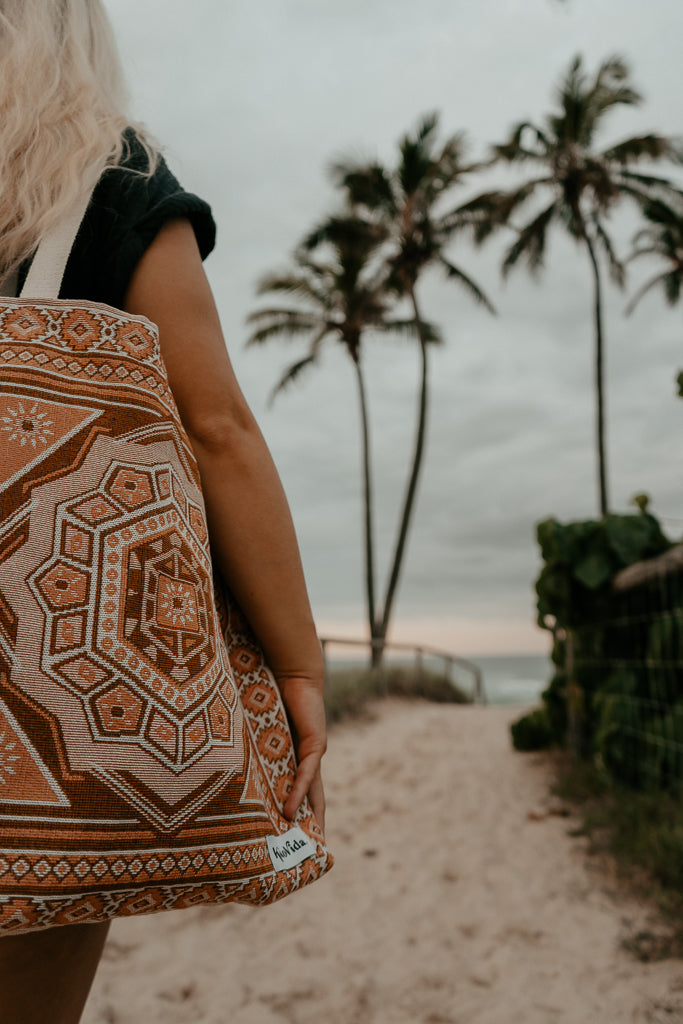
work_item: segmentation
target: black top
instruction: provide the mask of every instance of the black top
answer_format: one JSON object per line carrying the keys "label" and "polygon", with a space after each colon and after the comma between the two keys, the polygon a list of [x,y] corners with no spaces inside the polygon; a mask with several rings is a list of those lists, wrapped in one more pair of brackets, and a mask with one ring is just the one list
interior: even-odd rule
{"label": "black top", "polygon": [[[212,250],[215,243],[215,224],[208,204],[195,195],[184,191],[164,160],[160,159],[151,177],[130,171],[145,171],[147,167],[146,155],[133,130],[128,130],[125,135],[127,148],[120,166],[106,170],[94,190],[91,202],[84,217],[67,264],[59,297],[76,300],[83,299],[122,308],[126,290],[138,261],[166,222],[173,218],[184,217],[191,221],[203,260]],[[27,272],[27,266],[20,275],[20,288]]]}

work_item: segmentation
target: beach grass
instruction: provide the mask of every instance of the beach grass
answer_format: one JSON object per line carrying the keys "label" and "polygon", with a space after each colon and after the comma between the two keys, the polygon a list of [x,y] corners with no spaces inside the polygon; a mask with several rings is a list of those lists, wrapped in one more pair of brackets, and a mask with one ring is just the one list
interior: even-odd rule
{"label": "beach grass", "polygon": [[372,703],[387,696],[426,700],[439,703],[468,703],[472,701],[458,685],[442,672],[424,669],[420,671],[413,666],[386,665],[380,674],[364,668],[331,669],[328,673],[325,690],[325,703],[328,723],[333,724],[345,719],[357,719],[369,716]]}
{"label": "beach grass", "polygon": [[664,935],[641,934],[631,951],[641,959],[661,959],[667,956],[683,957],[683,802],[678,795],[665,792],[639,792],[614,784],[591,763],[570,764],[566,758],[558,757],[557,779],[554,789],[556,795],[580,807],[582,821],[576,833],[589,837],[591,853],[610,857],[621,882],[638,898],[653,904],[661,911],[669,927]]}

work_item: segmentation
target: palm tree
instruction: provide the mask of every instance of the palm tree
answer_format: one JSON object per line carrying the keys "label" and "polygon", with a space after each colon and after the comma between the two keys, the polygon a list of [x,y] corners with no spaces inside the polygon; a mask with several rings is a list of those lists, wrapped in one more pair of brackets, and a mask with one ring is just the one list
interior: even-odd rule
{"label": "palm tree", "polygon": [[677,193],[671,181],[635,170],[635,164],[667,158],[680,161],[680,152],[672,141],[655,133],[632,137],[603,149],[596,148],[596,139],[607,115],[616,107],[638,105],[642,98],[629,83],[630,70],[619,56],[605,60],[591,80],[584,73],[580,56],[574,59],[558,91],[558,108],[539,125],[524,121],[514,126],[507,141],[494,147],[492,160],[513,164],[532,164],[537,174],[512,190],[486,192],[461,208],[461,216],[474,226],[475,240],[481,241],[533,202],[533,213],[517,230],[517,237],[506,253],[502,267],[504,276],[524,259],[533,274],[543,267],[548,229],[553,225],[561,226],[585,249],[590,262],[594,284],[596,426],[600,514],[605,517],[609,509],[605,445],[603,359],[604,338],[600,260],[605,259],[615,284],[624,285],[624,266],[617,257],[606,229],[606,218],[626,196],[641,206]]}
{"label": "palm tree", "polygon": [[[417,284],[428,267],[438,267],[451,279],[462,285],[474,300],[493,312],[493,307],[481,289],[467,274],[448,259],[446,250],[460,224],[452,210],[443,207],[451,192],[475,166],[464,164],[464,138],[459,134],[449,137],[443,145],[438,146],[438,114],[423,117],[414,134],[404,135],[399,144],[399,159],[395,168],[389,171],[377,162],[367,164],[341,160],[331,167],[333,180],[346,194],[349,217],[377,232],[385,241],[387,276],[385,286],[398,297],[409,300],[420,348],[421,367],[418,412],[413,454],[405,492],[384,600],[371,629],[374,665],[380,664],[397,591],[424,453],[428,405],[428,337],[417,294]],[[329,235],[329,224],[324,224],[310,235],[305,244],[312,250]]]}
{"label": "palm tree", "polygon": [[[375,226],[341,217],[330,219],[324,244],[325,254],[314,258],[301,248],[294,255],[292,269],[265,276],[258,285],[258,294],[277,293],[286,295],[294,304],[263,308],[251,314],[247,321],[255,326],[246,344],[261,344],[273,338],[297,339],[308,336],[308,352],[285,369],[271,395],[271,400],[317,361],[324,344],[332,340],[342,345],[352,361],[358,390],[361,425],[364,507],[365,574],[367,614],[371,632],[374,628],[376,613],[373,523],[373,495],[368,407],[362,360],[362,338],[366,332],[414,334],[416,328],[412,319],[404,320],[391,315],[394,302],[386,281],[387,271],[376,255],[385,238]],[[420,329],[427,343],[436,343],[441,339],[433,325],[421,324]]]}

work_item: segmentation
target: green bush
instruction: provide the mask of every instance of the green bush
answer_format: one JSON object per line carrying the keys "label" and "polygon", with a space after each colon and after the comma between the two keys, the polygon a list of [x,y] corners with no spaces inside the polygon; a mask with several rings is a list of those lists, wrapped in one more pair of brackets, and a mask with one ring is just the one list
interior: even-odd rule
{"label": "green bush", "polygon": [[601,520],[578,521],[562,524],[552,517],[537,524],[537,539],[545,562],[536,584],[539,625],[548,629],[547,618],[551,617],[558,626],[570,629],[602,619],[609,604],[612,581],[617,572],[633,563],[656,556],[671,547],[671,543],[662,532],[657,520],[647,512],[630,515],[609,515]]}
{"label": "green bush", "polygon": [[620,669],[609,676],[602,690],[596,697],[594,704],[596,718],[593,747],[597,763],[615,778],[632,785],[638,785],[640,773],[635,743],[637,677],[630,670]]}
{"label": "green bush", "polygon": [[567,676],[563,670],[557,670],[553,676],[548,686],[541,695],[543,702],[553,743],[559,745],[563,744],[566,736],[568,723],[567,702]]}
{"label": "green bush", "polygon": [[618,592],[613,589],[614,575],[630,565],[657,556],[672,547],[655,518],[646,511],[646,501],[639,500],[640,513],[562,524],[552,518],[538,524],[537,537],[545,563],[537,581],[538,623],[554,632],[553,660],[558,669],[542,697],[551,738],[562,746],[567,737],[570,682],[566,676],[566,637],[571,637],[573,656],[571,691],[575,696],[573,746],[580,755],[625,784],[642,789],[672,788],[683,778],[681,720],[673,705],[683,697],[682,672],[671,668],[683,662],[683,588],[667,586],[665,594],[659,581],[645,582],[630,590]]}
{"label": "green bush", "polygon": [[553,736],[545,707],[540,707],[523,716],[510,725],[514,749],[521,751],[534,751],[549,748],[553,743]]}
{"label": "green bush", "polygon": [[683,701],[665,713],[651,718],[644,724],[640,764],[643,789],[663,789],[680,790],[683,783]]}

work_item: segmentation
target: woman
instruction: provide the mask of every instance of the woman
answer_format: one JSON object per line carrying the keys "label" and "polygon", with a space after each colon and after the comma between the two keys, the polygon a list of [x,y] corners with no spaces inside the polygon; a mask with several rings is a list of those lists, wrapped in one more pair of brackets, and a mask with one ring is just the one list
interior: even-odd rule
{"label": "woman", "polygon": [[[108,165],[97,186],[68,261],[59,298],[104,302],[156,322],[171,389],[199,466],[215,561],[258,637],[282,693],[296,740],[299,769],[284,812],[291,819],[306,795],[321,826],[325,815],[320,763],[326,744],[322,696],[323,664],[305,588],[294,531],[280,482],[262,437],[237,384],[225,348],[217,313],[201,261],[213,246],[213,222],[206,203],[182,191],[142,128],[132,130],[126,116],[119,63],[101,0],[0,0],[0,266],[1,294],[11,294],[10,282],[21,284],[38,241],[65,215],[93,169]],[[106,939],[107,923],[74,925],[0,938],[0,1024],[75,1024],[80,1017]]]}

